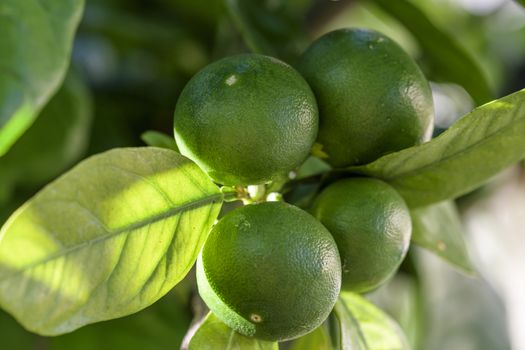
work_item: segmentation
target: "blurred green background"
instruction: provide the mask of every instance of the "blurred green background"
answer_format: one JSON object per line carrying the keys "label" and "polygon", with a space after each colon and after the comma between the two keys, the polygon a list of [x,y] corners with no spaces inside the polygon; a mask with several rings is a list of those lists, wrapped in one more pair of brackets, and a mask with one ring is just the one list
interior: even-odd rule
{"label": "blurred green background", "polygon": [[[75,40],[71,67],[64,85],[45,108],[35,123],[0,161],[0,223],[4,222],[17,207],[50,181],[87,156],[113,148],[145,145],[140,136],[149,129],[172,135],[172,115],[179,93],[189,78],[208,63],[225,56],[250,51],[276,56],[293,65],[298,56],[313,39],[333,29],[352,26],[376,29],[393,38],[413,56],[431,81],[436,109],[436,135],[476,106],[525,87],[525,10],[516,2],[509,0],[353,0],[124,0],[87,0],[85,12]],[[525,304],[523,300],[525,260],[522,253],[525,249],[525,182],[523,167],[516,167],[501,175],[484,188],[459,200],[469,247],[480,273],[476,279],[462,275],[428,252],[414,250],[398,277],[369,297],[400,321],[415,348],[461,350],[525,349]],[[71,334],[55,338],[43,338],[27,333],[9,316],[0,311],[0,349],[177,349],[193,317],[195,290],[190,275],[185,282],[153,306],[135,315],[86,327]]]}

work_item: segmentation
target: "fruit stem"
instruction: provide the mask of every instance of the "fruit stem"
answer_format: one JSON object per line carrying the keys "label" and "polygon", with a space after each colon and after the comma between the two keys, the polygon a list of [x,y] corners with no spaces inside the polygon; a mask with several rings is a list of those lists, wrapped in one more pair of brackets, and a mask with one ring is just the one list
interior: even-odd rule
{"label": "fruit stem", "polygon": [[226,202],[232,202],[241,199],[240,195],[237,190],[236,188],[229,186],[223,186],[219,189],[223,195],[223,200]]}

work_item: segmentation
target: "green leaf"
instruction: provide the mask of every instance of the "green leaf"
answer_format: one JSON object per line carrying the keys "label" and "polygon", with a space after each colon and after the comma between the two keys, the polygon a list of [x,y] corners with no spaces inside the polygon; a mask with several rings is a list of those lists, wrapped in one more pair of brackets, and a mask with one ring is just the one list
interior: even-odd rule
{"label": "green leaf", "polygon": [[296,172],[295,179],[300,179],[328,172],[331,168],[327,163],[320,159],[311,155],[299,168]]}
{"label": "green leaf", "polygon": [[185,276],[194,263],[211,227],[219,212],[222,201],[222,194],[209,178],[193,163],[186,158],[172,151],[158,148],[127,148],[113,150],[87,159],[45,188],[13,214],[0,231],[0,305],[29,330],[44,335],[55,335],[69,332],[89,323],[126,316],[147,307],[164,295]]}
{"label": "green leaf", "polygon": [[403,271],[395,275],[387,284],[367,295],[367,298],[389,315],[397,322],[405,334],[411,349],[423,349],[426,337],[428,315],[427,315],[425,295],[416,265],[415,264],[413,251],[411,251],[403,263]]}
{"label": "green leaf", "polygon": [[417,6],[406,0],[374,0],[375,3],[392,16],[397,19],[408,29],[418,42],[425,54],[434,66],[436,72],[442,74],[441,78],[447,81],[454,82],[465,88],[479,105],[487,102],[491,100],[493,95],[487,80],[483,72],[475,60],[454,37],[436,26]]}
{"label": "green leaf", "polygon": [[329,337],[323,325],[312,332],[294,341],[291,346],[289,350],[329,350],[331,345]]}
{"label": "green leaf", "polygon": [[43,2],[39,0],[3,0],[0,4],[0,69],[0,136],[0,156],[2,156],[33,122],[41,109],[56,91],[63,79],[67,68],[75,30],[80,20],[85,0],[56,0]]}
{"label": "green leaf", "polygon": [[475,274],[475,269],[470,259],[464,239],[464,232],[456,206],[453,201],[445,201],[440,203],[415,209],[411,211],[413,225],[412,242],[433,252],[445,260],[469,274]]}
{"label": "green leaf", "polygon": [[517,0],[517,2],[521,4],[521,5],[525,7],[525,0]]}
{"label": "green leaf", "polygon": [[405,199],[410,207],[424,206],[460,196],[478,187],[502,170],[525,157],[525,89],[477,108],[451,126],[448,130],[429,142],[387,155],[367,165],[350,168],[350,171],[383,179],[396,188]]}
{"label": "green leaf", "polygon": [[86,149],[89,139],[89,131],[92,118],[91,100],[88,92],[82,81],[74,75],[69,75],[61,88],[44,109],[39,117],[23,136],[17,141],[7,154],[0,158],[0,192],[11,190],[20,185],[25,186],[37,186],[52,179],[57,176],[79,159]]}
{"label": "green leaf", "polygon": [[170,149],[176,152],[180,153],[177,145],[173,136],[169,136],[163,133],[155,131],[145,131],[141,136],[141,138],[147,145],[155,147]]}
{"label": "green leaf", "polygon": [[332,349],[337,350],[344,350],[348,349],[357,350],[367,350],[366,340],[361,332],[358,321],[348,309],[341,299],[337,301],[337,302],[328,320],[330,325]]}
{"label": "green leaf", "polygon": [[188,350],[214,350],[218,349],[225,350],[278,350],[278,344],[274,342],[269,342],[243,336],[237,333],[223,323],[213,314],[209,313],[197,330],[191,339],[189,345]]}
{"label": "green leaf", "polygon": [[339,335],[333,338],[335,349],[370,350],[380,349],[399,350],[410,349],[404,334],[396,322],[374,305],[361,296],[351,293],[341,293],[340,299],[336,304],[334,311],[336,321],[336,330]]}

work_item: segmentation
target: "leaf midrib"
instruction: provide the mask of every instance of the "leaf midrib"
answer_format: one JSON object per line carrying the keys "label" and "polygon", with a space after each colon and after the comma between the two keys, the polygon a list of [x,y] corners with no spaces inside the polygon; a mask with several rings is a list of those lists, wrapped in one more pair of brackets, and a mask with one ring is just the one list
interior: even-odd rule
{"label": "leaf midrib", "polygon": [[171,208],[165,212],[145,219],[136,223],[131,224],[112,232],[107,232],[107,233],[94,238],[66,248],[55,253],[43,259],[24,266],[20,267],[15,271],[0,278],[0,283],[33,268],[38,265],[45,264],[53,260],[67,255],[88,246],[97,244],[113,238],[119,235],[127,233],[131,234],[141,228],[166,219],[193,208],[198,208],[208,203],[212,203],[216,200],[222,199],[222,193],[218,193],[201,198],[198,200],[186,203],[174,208]]}

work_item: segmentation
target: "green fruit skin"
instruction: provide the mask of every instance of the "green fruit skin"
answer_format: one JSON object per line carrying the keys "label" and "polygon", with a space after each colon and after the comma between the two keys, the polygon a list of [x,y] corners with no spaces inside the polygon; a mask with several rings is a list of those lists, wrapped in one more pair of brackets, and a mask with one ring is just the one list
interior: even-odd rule
{"label": "green fruit skin", "polygon": [[386,154],[419,144],[430,139],[433,128],[434,110],[431,90],[428,82],[416,64],[400,46],[389,38],[375,31],[358,29],[341,29],[329,33],[316,40],[303,54],[297,66],[312,88],[317,99],[320,117],[318,142],[323,146],[322,150],[328,155],[327,161],[336,168],[368,163]]}
{"label": "green fruit skin", "polygon": [[370,291],[378,287],[391,277],[399,267],[407,252],[411,238],[412,226],[409,210],[401,196],[389,185],[377,179],[365,178],[354,178],[341,180],[329,186],[318,196],[313,205],[312,210],[313,215],[330,231],[337,243],[342,262],[343,273],[342,290],[362,293]]}
{"label": "green fruit skin", "polygon": [[174,115],[174,129],[176,142],[182,154],[196,162],[216,182],[227,185],[245,185],[266,183],[286,175],[306,159],[317,136],[319,120],[316,101],[312,91],[301,75],[290,66],[274,58],[255,54],[245,54],[225,58],[206,67],[194,76],[185,87],[179,98]]}
{"label": "green fruit skin", "polygon": [[312,216],[299,208],[280,202],[269,202],[245,206],[227,214],[211,231],[197,264],[197,279],[200,294],[213,313],[229,326],[241,334],[269,341],[282,341],[295,338],[314,330],[327,318],[333,307],[339,294],[341,281],[341,262],[335,241],[326,228]]}

